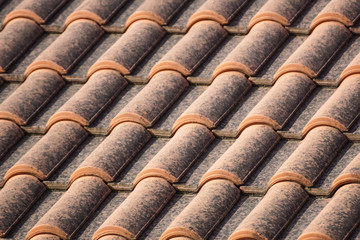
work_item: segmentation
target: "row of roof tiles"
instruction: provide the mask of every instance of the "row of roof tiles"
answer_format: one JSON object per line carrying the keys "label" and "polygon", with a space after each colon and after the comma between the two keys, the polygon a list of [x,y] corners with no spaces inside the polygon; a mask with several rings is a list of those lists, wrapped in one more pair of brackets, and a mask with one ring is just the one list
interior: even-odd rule
{"label": "row of roof tiles", "polygon": [[[245,38],[214,72],[215,80],[194,104],[190,106],[174,125],[174,136],[137,177],[135,189],[94,235],[94,240],[109,235],[120,235],[127,238],[136,238],[150,221],[164,206],[175,192],[170,183],[177,182],[214,138],[211,131],[236,102],[247,92],[251,85],[244,74],[250,76],[256,72],[274,52],[289,34],[281,24],[265,19],[256,23]],[[187,85],[180,73],[186,76],[192,73],[204,59],[224,38],[226,31],[213,19],[208,20],[199,14],[191,18],[203,20],[194,24],[185,36],[150,71],[151,84],[159,74],[167,74],[164,78],[178,78],[182,88],[172,87],[176,89],[176,94],[157,88],[147,90],[148,85],[139,93],[138,102],[145,94],[162,98],[139,104],[134,100],[110,124],[111,135],[84,162],[72,175],[70,188],[28,234],[28,239],[38,235],[51,233],[61,238],[70,238],[109,193],[110,189],[102,180],[111,181],[148,140],[150,135],[145,128],[157,120],[169,103],[173,103]],[[126,84],[121,75],[130,73],[138,61],[153,48],[148,42],[156,44],[165,33],[154,19],[146,20],[136,19],[121,38],[108,50],[89,70],[90,79],[84,86],[98,93],[95,98],[102,102],[91,110],[91,114],[85,111],[83,97],[74,96],[56,113],[48,121],[49,132],[4,175],[7,181],[2,192],[6,193],[8,183],[15,179],[32,175],[41,180],[45,180],[88,135],[82,125],[88,124],[111,100],[112,94],[106,91],[99,93],[98,87],[89,84],[91,79],[106,74],[103,78],[109,80],[109,74],[115,75],[120,91]],[[327,158],[322,166],[317,165],[317,149],[324,148],[323,154],[335,156],[334,148],[340,149],[346,140],[342,132],[357,119],[359,111],[359,88],[355,87],[353,96],[345,95],[346,91],[337,91],[341,97],[348,97],[344,109],[354,113],[344,119],[330,115],[330,121],[322,122],[336,105],[329,103],[326,110],[315,119],[301,145],[279,170],[269,184],[269,190],[259,208],[274,201],[277,189],[290,188],[289,194],[294,200],[283,195],[287,205],[277,200],[285,215],[297,213],[284,208],[294,209],[291,204],[305,201],[308,196],[300,186],[311,185],[332,158]],[[294,53],[279,71],[280,79],[290,75],[301,83],[284,83],[301,85],[300,96],[287,95],[274,100],[292,103],[280,119],[266,116],[274,113],[274,109],[258,105],[244,122],[239,130],[240,138],[247,132],[264,138],[264,132],[269,132],[271,138],[258,140],[268,142],[262,156],[257,157],[259,162],[269,153],[280,137],[267,125],[279,130],[313,88],[314,84],[309,78],[315,77],[349,37],[351,33],[342,24],[329,22],[328,18],[326,23],[318,25],[299,50]],[[164,240],[179,236],[197,239],[204,239],[222,218],[217,217],[204,227],[201,215],[213,207],[213,211],[226,214],[239,197],[239,189],[235,186],[242,183],[258,163],[256,161],[249,170],[229,179],[226,170],[224,175],[215,167],[205,176],[199,194],[168,228],[163,235]],[[78,20],[71,23],[61,36],[28,67],[26,74],[28,78],[39,70],[44,74],[52,71],[35,69],[50,68],[58,74],[65,74],[72,66],[93,44],[102,31],[95,23],[87,20]],[[273,229],[265,229],[265,233],[258,229],[252,230],[251,215],[261,216],[268,213],[257,213],[257,207],[232,235],[236,238],[262,236],[272,238],[281,231],[282,223]],[[314,151],[306,152],[312,157],[317,168],[311,168],[314,172],[307,176],[307,166],[298,166],[297,156],[301,158],[309,148],[314,146]],[[102,158],[110,153],[105,148],[116,145],[124,156],[124,163],[115,163],[112,156]],[[154,116],[141,116],[141,107],[147,109],[151,103],[155,105],[163,103]],[[43,184],[34,177],[38,186],[28,199],[35,201],[44,189]],[[319,49],[327,55],[320,59],[311,50],[322,39]],[[268,46],[265,36],[269,36],[274,40],[270,33],[275,35],[277,46]],[[270,92],[263,102],[276,107]],[[88,24],[89,29],[83,32],[84,39],[73,40]],[[130,59],[135,60],[134,65],[126,66],[129,62],[121,58],[134,54]],[[26,211],[29,205],[12,215],[17,219]],[[353,73],[343,81],[352,77],[356,87],[360,82]],[[130,54],[122,46],[136,44]],[[280,95],[289,90],[280,83],[279,91]],[[147,196],[146,205],[134,204]],[[140,34],[145,42],[133,41]],[[234,89],[232,94],[218,94],[230,89]],[[215,85],[218,81],[229,82],[229,85]],[[279,218],[288,220],[291,216],[283,216],[280,210]],[[154,90],[167,93],[162,95],[152,94]],[[217,194],[227,197],[216,202]],[[305,6],[306,2],[296,7],[298,12]],[[256,53],[246,54],[247,49],[255,49]],[[211,98],[213,91],[222,99]],[[295,62],[302,72],[297,74],[299,68],[291,68]],[[308,61],[317,62],[319,66],[310,65]],[[356,221],[347,222],[352,229]],[[98,28],[94,34],[90,25]],[[298,52],[305,52],[305,56],[297,56]],[[208,220],[216,215],[203,216]],[[349,199],[357,206],[359,201]],[[241,230],[247,221],[250,225]],[[355,200],[360,192],[355,190]],[[164,155],[169,161],[163,163]],[[317,127],[325,124],[332,127]],[[358,189],[357,184],[351,184],[354,188]],[[208,110],[202,107],[208,103]],[[128,120],[135,123],[121,123]],[[72,26],[75,31],[69,34]],[[75,25],[81,25],[77,31]],[[59,48],[65,54],[60,55]],[[129,142],[131,135],[135,139]],[[9,187],[10,193],[15,188]],[[121,136],[127,139],[120,141]],[[194,219],[201,220],[197,224]],[[205,209],[199,208],[200,203]],[[88,105],[94,104],[88,100]],[[35,111],[40,107],[34,106]]]}

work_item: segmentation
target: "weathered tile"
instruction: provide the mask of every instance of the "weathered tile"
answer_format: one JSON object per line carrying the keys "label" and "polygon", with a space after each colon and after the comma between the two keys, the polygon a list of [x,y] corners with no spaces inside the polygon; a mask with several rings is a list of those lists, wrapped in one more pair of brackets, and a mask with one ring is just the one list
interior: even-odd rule
{"label": "weathered tile", "polygon": [[[51,116],[46,125],[48,129],[57,122],[65,120],[71,120],[79,123],[84,126],[90,125],[96,118],[119,94],[126,86],[127,82],[118,71],[111,70],[100,70],[91,75],[91,76],[81,89],[77,92],[55,113]],[[1,115],[1,104],[0,106],[0,117]]]}
{"label": "weathered tile", "polygon": [[335,127],[341,131],[348,131],[351,127],[353,123],[357,120],[360,115],[360,74],[356,74],[348,77],[343,80],[341,84],[336,90],[332,96],[326,101],[305,126],[303,130],[304,135],[312,129],[318,126],[323,126],[323,125]]}
{"label": "weathered tile", "polygon": [[354,25],[355,21],[359,18],[360,14],[360,3],[356,1],[348,0],[332,0],[322,10],[313,20],[311,24],[310,28],[313,29],[318,25],[323,22],[330,21],[337,21],[342,23],[346,26],[348,27]]}
{"label": "weathered tile", "polygon": [[0,50],[1,59],[0,60],[0,72],[5,72],[35,41],[41,35],[43,31],[41,27],[33,21],[25,18],[16,18],[9,22],[0,33],[0,43],[2,46]]}
{"label": "weathered tile", "polygon": [[297,17],[310,1],[308,0],[293,0],[289,1],[283,0],[272,0],[266,2],[251,20],[250,20],[248,28],[252,28],[256,24],[262,21],[267,20],[275,21],[285,26],[290,26],[293,21]]}
{"label": "weathered tile", "polygon": [[24,134],[24,133],[18,125],[11,121],[1,119],[0,122],[0,159],[21,139]]}
{"label": "weathered tile", "polygon": [[127,238],[136,238],[143,232],[146,227],[162,209],[175,193],[174,188],[165,180],[161,178],[146,178],[140,182],[124,201],[120,205],[99,228],[93,235],[93,239],[96,240],[103,236],[110,234],[114,234],[126,237]]}
{"label": "weathered tile", "polygon": [[325,207],[307,227],[298,239],[301,240],[310,239],[314,237],[322,238],[335,239],[345,239],[359,222],[360,216],[360,184],[349,184],[340,188],[335,194],[330,201]]}
{"label": "weathered tile", "polygon": [[150,0],[146,0],[127,18],[125,26],[127,27],[136,21],[146,19],[156,22],[160,25],[165,25],[170,22],[170,21],[178,11],[182,9],[182,8],[187,2],[187,0],[168,0],[164,1]]}
{"label": "weathered tile", "polygon": [[247,0],[228,0],[224,1],[214,0],[208,0],[198,8],[196,12],[190,17],[187,24],[187,28],[189,28],[196,23],[200,21],[206,20],[210,20],[215,21],[223,25],[228,24],[241,8],[246,4]]}
{"label": "weathered tile", "polygon": [[195,70],[205,59],[223,40],[227,36],[227,32],[223,29],[221,25],[212,21],[201,21],[191,27],[190,29],[178,43],[152,68],[149,74],[149,79],[157,73],[164,70],[172,70],[177,71],[187,76],[194,72]]}
{"label": "weathered tile", "polygon": [[214,71],[213,76],[215,77],[223,72],[234,70],[241,72],[249,76],[254,76],[271,56],[281,45],[285,41],[289,34],[285,28],[281,24],[270,21],[263,21],[254,26],[251,30],[229,55],[222,62]]}
{"label": "weathered tile", "polygon": [[85,0],[66,18],[65,23],[66,26],[72,22],[79,19],[88,19],[92,20],[96,22],[100,25],[106,24],[121,7],[125,4],[127,0],[104,0],[100,3],[95,0]]}
{"label": "weathered tile", "polygon": [[194,199],[186,207],[172,222],[159,239],[171,239],[174,237],[187,237],[191,239],[196,239],[198,240],[205,239],[210,235],[212,231],[227,214],[237,201],[240,195],[240,191],[232,182],[225,180],[212,180],[204,185]]}
{"label": "weathered tile", "polygon": [[317,77],[323,69],[328,63],[345,44],[348,41],[352,34],[344,25],[336,22],[325,22],[316,27],[309,37],[304,42],[286,61],[278,70],[273,77],[277,80],[282,75],[288,72],[296,71],[305,73],[311,78]]}
{"label": "weathered tile", "polygon": [[303,190],[299,184],[291,182],[283,182],[277,184],[270,188],[266,195],[252,211],[240,224],[234,232],[229,238],[229,240],[244,238],[252,238],[259,239],[257,238],[271,239],[275,238],[291,220],[301,208],[308,198],[308,194]]}
{"label": "weathered tile", "polygon": [[34,116],[50,101],[65,84],[64,80],[59,76],[57,72],[51,70],[45,69],[39,69],[41,70],[34,71],[13,93],[0,104],[0,118],[12,120],[13,121],[20,125],[26,125],[31,119]]}
{"label": "weathered tile", "polygon": [[17,175],[8,180],[5,185],[0,191],[0,236],[2,237],[6,236],[11,229],[23,216],[32,206],[36,201],[43,193],[47,188],[35,177],[30,175]]}
{"label": "weathered tile", "polygon": [[156,45],[165,35],[165,30],[161,26],[154,22],[147,20],[143,20],[135,22],[127,30],[90,68],[87,74],[90,76],[95,72],[101,69],[111,69],[119,71],[123,75],[131,73],[138,64]]}
{"label": "weathered tile", "polygon": [[135,184],[148,177],[161,177],[172,183],[180,181],[179,180],[191,166],[201,155],[214,138],[213,134],[204,126],[199,124],[188,124],[181,127],[170,140],[143,169],[137,176],[135,180]]}
{"label": "weathered tile", "polygon": [[266,157],[276,145],[280,139],[280,136],[272,129],[266,125],[254,125],[245,129],[240,135],[234,143],[210,168],[202,177],[199,183],[200,186],[213,179],[226,179],[232,181],[235,185],[240,185],[244,183],[250,175],[256,168]]}
{"label": "weathered tile", "polygon": [[54,15],[54,13],[62,7],[66,0],[54,0],[56,1],[50,0],[24,0],[18,5],[8,14],[6,16],[3,22],[5,25],[12,20],[16,18],[28,18],[34,21],[39,24],[44,24],[50,17]]}
{"label": "weathered tile", "polygon": [[233,71],[235,72],[226,72],[217,76],[211,84],[182,114],[176,121],[173,126],[173,132],[174,132],[183,125],[190,123],[199,123],[204,125],[211,129],[216,127],[220,122],[233,108],[247,92],[251,88],[251,84],[243,74]]}
{"label": "weathered tile", "polygon": [[324,126],[315,128],[309,132],[299,146],[281,166],[270,180],[268,184],[268,188],[277,183],[283,181],[293,181],[310,188],[314,184],[321,174],[341,150],[347,139],[342,133],[335,128]]}
{"label": "weathered tile", "polygon": [[141,125],[135,123],[127,122],[118,125],[114,128],[109,136],[105,138],[103,142],[87,157],[73,173],[70,178],[71,183],[79,177],[91,175],[97,176],[107,182],[114,181],[123,168],[131,161],[149,140],[151,136]]}
{"label": "weathered tile", "polygon": [[315,87],[315,83],[304,74],[295,72],[288,73],[281,76],[270,90],[261,100],[249,113],[239,126],[239,132],[240,132],[247,127],[254,124],[267,124],[277,130],[282,129],[297,110],[310,94]]}
{"label": "weathered tile", "polygon": [[60,74],[64,74],[68,73],[81,58],[85,54],[86,54],[104,33],[103,29],[98,25],[92,21],[84,19],[76,21],[69,25],[63,33],[47,48],[26,68],[25,75],[27,76],[36,69],[45,68],[49,68],[55,70]]}
{"label": "weathered tile", "polygon": [[78,123],[67,121],[63,121],[54,125],[26,154],[24,154],[14,166],[8,170],[4,177],[7,180],[18,174],[24,173],[36,176],[37,177],[42,180],[46,179],[59,167],[88,135],[86,131]]}
{"label": "weathered tile", "polygon": [[27,234],[26,239],[29,239],[38,234],[50,233],[58,236],[62,239],[71,238],[79,228],[101,203],[111,191],[108,187],[99,177],[88,177],[83,177],[75,181],[70,187],[62,196],[51,208],[35,225]]}
{"label": "weathered tile", "polygon": [[155,75],[151,80],[113,119],[110,124],[110,128],[112,128],[118,124],[127,121],[136,122],[146,127],[150,127],[167,111],[183,92],[188,87],[188,83],[184,77],[179,73],[174,71],[162,71]]}

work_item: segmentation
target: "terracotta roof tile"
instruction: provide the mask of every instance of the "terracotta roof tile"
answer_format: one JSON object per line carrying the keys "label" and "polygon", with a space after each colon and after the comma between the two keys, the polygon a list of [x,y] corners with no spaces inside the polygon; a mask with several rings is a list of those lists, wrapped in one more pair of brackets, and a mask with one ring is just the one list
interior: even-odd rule
{"label": "terracotta roof tile", "polygon": [[311,79],[317,76],[335,55],[344,45],[351,36],[351,32],[342,24],[335,22],[325,22],[316,27],[309,37],[305,41],[288,59],[278,70],[273,78],[277,79],[286,72],[301,72],[308,75]]}
{"label": "terracotta roof tile", "polygon": [[114,234],[126,237],[127,238],[137,238],[145,228],[161,210],[164,206],[171,198],[175,192],[174,188],[165,180],[161,178],[146,178],[140,182],[126,199],[111,215],[100,227],[94,234],[92,239],[97,240],[104,236]]}
{"label": "terracotta roof tile", "polygon": [[309,132],[305,138],[299,146],[285,162],[281,166],[277,171],[268,184],[268,188],[276,183],[282,181],[294,181],[307,187],[311,187],[320,175],[336,156],[342,148],[345,143],[346,143],[347,139],[341,132],[334,128],[325,126],[315,128]]}
{"label": "terracotta roof tile", "polygon": [[65,24],[66,26],[78,19],[87,19],[92,20],[99,24],[99,25],[106,24],[115,13],[125,4],[127,0],[105,0],[100,3],[95,0],[86,0],[81,3],[66,19]]}
{"label": "terracotta roof tile", "polygon": [[208,0],[202,4],[200,8],[190,17],[187,24],[187,28],[189,28],[199,21],[208,20],[216,21],[222,25],[228,24],[241,8],[246,4],[247,0],[232,0],[224,1],[212,0]]}
{"label": "terracotta roof tile", "polygon": [[164,240],[169,239],[173,239],[173,237],[187,237],[191,239],[199,240],[206,239],[210,234],[214,228],[226,215],[239,198],[240,194],[239,190],[232,182],[224,180],[214,180],[205,184],[197,195],[173,221],[162,235],[160,239]]}
{"label": "terracotta roof tile", "polygon": [[267,20],[275,21],[285,26],[289,26],[294,20],[302,11],[307,5],[311,1],[307,0],[293,0],[289,1],[283,0],[268,0],[250,21],[248,27],[250,30],[256,23]]}
{"label": "terracotta roof tile", "polygon": [[305,74],[294,72],[292,72],[281,76],[270,90],[262,99],[251,111],[241,123],[239,127],[239,132],[240,132],[251,124],[266,124],[273,127],[275,129],[282,129],[298,108],[302,103],[310,94],[315,87],[315,85],[312,80],[308,78]]}
{"label": "terracotta roof tile", "polygon": [[13,10],[8,14],[6,16],[3,22],[5,25],[12,20],[18,18],[28,18],[34,21],[39,24],[43,24],[52,16],[53,16],[56,11],[60,9],[67,0],[54,0],[56,1],[48,0],[24,0]]}
{"label": "terracotta roof tile", "polygon": [[344,25],[348,27],[354,25],[355,21],[359,18],[360,14],[360,2],[356,1],[348,0],[343,1],[339,0],[331,0],[328,5],[324,8],[322,10],[313,20],[311,24],[310,28],[314,29],[316,26],[323,22],[330,21],[337,21],[344,24]]}
{"label": "terracotta roof tile", "polygon": [[7,120],[2,120],[1,118],[0,123],[0,159],[10,150],[13,145],[21,139],[24,134],[24,133],[19,126],[12,122]]}
{"label": "terracotta roof tile", "polygon": [[78,123],[67,121],[63,121],[54,125],[30,150],[20,158],[18,162],[10,169],[9,169],[4,177],[7,180],[15,175],[24,173],[36,176],[37,177],[42,180],[47,179],[54,171],[58,167],[62,164],[77,147],[88,135],[85,129],[83,129]]}
{"label": "terracotta roof tile", "polygon": [[127,27],[136,21],[145,19],[153,21],[161,25],[166,25],[182,7],[186,4],[188,0],[165,0],[161,1],[153,0],[146,0],[128,17],[125,26]]}
{"label": "terracotta roof tile", "polygon": [[189,123],[199,123],[205,125],[210,129],[215,128],[218,124],[232,109],[247,92],[251,88],[251,84],[245,76],[238,72],[226,72],[217,76],[212,83],[189,107],[175,122],[173,128],[173,132],[183,125]]}
{"label": "terracotta roof tile", "polygon": [[275,239],[301,208],[308,198],[308,194],[303,190],[299,184],[291,182],[282,182],[271,187],[265,196],[246,218],[242,221],[235,231],[229,238],[229,240],[245,238],[256,239]]}
{"label": "terracotta roof tile", "polygon": [[270,152],[280,139],[279,135],[272,129],[268,126],[264,125],[254,125],[245,129],[233,144],[228,149],[209,169],[202,177],[199,184],[201,186],[208,181],[214,179],[227,179],[231,181],[236,185],[240,185],[244,183],[248,177],[254,170]]}
{"label": "terracotta roof tile", "polygon": [[105,236],[98,239],[100,240],[126,240],[126,238],[118,235],[107,235]]}
{"label": "terracotta roof tile", "polygon": [[126,122],[116,126],[111,133],[80,165],[73,173],[70,178],[71,182],[82,176],[93,175],[100,177],[107,182],[114,181],[123,168],[131,161],[147,142],[150,138],[149,132],[140,125],[135,123]]}
{"label": "terracotta roof tile", "polygon": [[254,26],[249,33],[222,62],[215,70],[213,74],[215,77],[223,72],[236,70],[250,76],[254,75],[263,65],[286,39],[289,35],[286,29],[281,25],[272,21],[262,21]]}
{"label": "terracotta roof tile", "polygon": [[65,84],[64,80],[57,72],[47,69],[41,69],[31,73],[23,84],[22,84],[7,98],[0,104],[0,118],[12,120],[13,121],[20,125],[25,125],[48,103],[58,92]]}
{"label": "terracotta roof tile", "polygon": [[299,239],[299,240],[312,239],[316,238],[321,239],[346,239],[359,222],[360,216],[360,184],[349,184],[344,186],[339,189],[331,200],[326,206],[319,214],[309,225],[303,232]]}
{"label": "terracotta roof tile", "polygon": [[343,185],[351,183],[360,183],[360,154],[358,154],[346,167],[340,174],[333,182],[331,186],[331,192],[334,192]]}
{"label": "terracotta roof tile", "polygon": [[70,239],[78,229],[97,208],[110,192],[110,190],[106,184],[99,178],[95,177],[82,177],[74,182],[62,197],[57,202],[35,225],[27,234],[26,239],[30,239],[35,235],[48,233],[56,235],[62,239]]}
{"label": "terracotta roof tile", "polygon": [[171,106],[178,98],[188,86],[188,82],[183,77],[180,73],[173,71],[161,71],[153,77],[147,85],[124,107],[110,123],[110,129],[122,122],[127,121],[137,122],[145,127],[151,127]]}
{"label": "terracotta roof tile", "polygon": [[177,182],[198,158],[204,151],[214,138],[213,134],[204,126],[199,124],[188,124],[183,126],[176,132],[174,136],[145,167],[137,176],[135,180],[135,184],[148,177],[162,177],[172,183]]}
{"label": "terracotta roof tile", "polygon": [[[55,114],[51,116],[47,123],[47,128],[49,128],[55,123],[59,121],[70,120],[75,121],[84,126],[90,125],[94,120],[118,95],[127,85],[127,81],[123,78],[121,74],[113,70],[101,70],[94,73],[78,92],[71,97]],[[1,111],[1,104],[0,109]]]}
{"label": "terracotta roof tile", "polygon": [[28,175],[17,175],[8,180],[5,185],[1,190],[0,193],[0,234],[1,237],[5,236],[23,216],[43,193],[46,189],[44,185],[36,178],[32,176]]}
{"label": "terracotta roof tile", "polygon": [[95,64],[92,65],[88,72],[88,76],[101,69],[113,69],[118,71],[122,74],[130,74],[136,66],[155,46],[163,37],[165,34],[165,30],[160,26],[156,23],[148,20],[140,20],[133,23],[121,37],[97,60]]}
{"label": "terracotta roof tile", "polygon": [[31,240],[61,240],[60,237],[57,236],[52,234],[41,234],[37,235],[31,238]]}
{"label": "terracotta roof tile", "polygon": [[186,76],[190,75],[223,40],[227,35],[227,33],[221,25],[216,22],[210,21],[200,21],[191,27],[187,34],[150,70],[149,79],[157,73],[164,70],[172,70],[177,71]]}
{"label": "terracotta roof tile", "polygon": [[356,74],[348,77],[344,80],[334,93],[320,109],[316,113],[309,122],[305,125],[303,132],[305,134],[313,128],[318,126],[325,125],[334,127],[342,131],[348,131],[352,125],[358,118],[360,115],[360,75]]}
{"label": "terracotta roof tile", "polygon": [[[237,235],[257,239],[297,239],[316,225],[315,234],[328,234],[327,239],[359,239],[360,227],[352,215],[344,221],[339,219],[349,213],[356,214],[357,202],[354,189],[343,191],[341,199],[351,199],[335,214],[329,214],[326,205],[336,200],[342,189],[359,184],[360,128],[358,93],[360,30],[358,18],[358,1],[317,0],[258,0],[254,1],[198,0],[189,1],[169,0],[102,1],[84,0],[57,0],[45,5],[47,0],[13,0],[4,2],[0,1],[0,18],[1,24],[0,41],[3,47],[0,51],[0,191],[6,212],[0,215],[12,228],[3,235],[7,239],[31,239],[158,239],[164,236],[169,239],[231,239]],[[10,183],[19,177],[30,180],[25,184],[19,180],[9,191]],[[26,202],[21,210],[6,204],[20,202]],[[24,192],[28,197],[13,198],[9,196]],[[325,224],[316,224],[318,214]],[[13,219],[7,219],[7,212],[11,212]]]}
{"label": "terracotta roof tile", "polygon": [[73,22],[66,29],[57,39],[34,60],[26,69],[25,74],[27,76],[36,69],[45,68],[49,68],[54,70],[61,74],[65,74],[69,72],[85,53],[87,53],[93,45],[97,42],[104,32],[100,26],[93,21],[81,19]]}
{"label": "terracotta roof tile", "polygon": [[0,52],[1,57],[0,60],[0,72],[5,72],[10,66],[16,60],[22,55],[43,32],[42,28],[37,24],[33,21],[25,18],[16,18],[8,23],[0,33],[0,44],[4,47],[1,47]]}

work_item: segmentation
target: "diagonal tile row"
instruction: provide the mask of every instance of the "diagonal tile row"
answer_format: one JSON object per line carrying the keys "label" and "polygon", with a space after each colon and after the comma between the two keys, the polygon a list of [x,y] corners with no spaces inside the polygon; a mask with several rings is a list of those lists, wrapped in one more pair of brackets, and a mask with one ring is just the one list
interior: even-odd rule
{"label": "diagonal tile row", "polygon": [[[288,34],[284,27],[273,21],[260,21],[255,24],[245,38],[214,72],[214,81],[208,88],[183,114],[175,123],[173,129],[174,138],[162,149],[138,175],[135,181],[136,188],[94,235],[94,239],[119,235],[129,238],[136,238],[167,203],[176,190],[169,183],[176,183],[206,148],[214,138],[210,130],[214,128],[252,86],[245,75],[251,76],[255,74],[286,38]],[[110,190],[102,181],[113,181],[122,168],[129,162],[146,143],[151,136],[145,128],[152,126],[188,85],[182,74],[186,76],[193,72],[224,37],[226,33],[218,22],[202,20],[193,24],[184,38],[149,72],[150,83],[112,121],[109,128],[110,135],[83,163],[72,175],[70,188],[59,201],[35,226],[29,233],[28,237],[51,233],[63,238],[71,237],[108,194]],[[239,127],[237,144],[249,145],[238,147],[234,144],[230,149],[244,155],[241,162],[229,167],[229,158],[234,157],[234,153],[225,153],[201,180],[201,189],[198,195],[174,221],[164,233],[163,238],[167,239],[177,236],[199,239],[206,238],[239,198],[240,192],[237,186],[244,183],[249,175],[279,141],[280,137],[273,129],[280,130],[315,86],[311,80],[330,60],[351,34],[339,24],[325,22],[317,26],[303,45],[303,49],[294,53],[294,59],[278,70],[284,69],[271,91],[266,96],[254,109]],[[4,188],[19,174],[31,174],[42,180],[46,179],[56,168],[81,142],[87,134],[83,127],[90,123],[112,98],[109,92],[113,85],[109,83],[109,89],[95,98],[104,101],[88,112],[93,102],[88,101],[88,107],[82,108],[86,103],[81,101],[85,98],[79,95],[75,97],[80,91],[49,119],[48,125],[49,131],[39,143],[12,168],[7,173],[5,177],[8,181]],[[319,137],[319,131],[332,140],[335,146],[331,146],[326,142],[317,146],[325,148],[324,152],[337,156],[333,151],[334,147],[341,148],[346,139],[340,131],[346,131],[357,118],[359,114],[359,87],[357,78],[352,75],[344,80],[334,95],[334,100],[324,105],[324,110],[318,112],[309,123],[308,130],[304,130],[306,137],[301,145],[306,148],[306,142],[313,143],[315,137]],[[305,175],[302,167],[292,165],[297,160],[289,160],[289,167],[281,169],[277,182],[269,184],[269,190],[262,202],[273,202],[277,192],[291,191],[290,198],[284,199],[285,203],[276,200],[285,214],[296,213],[287,210],[284,206],[291,208],[294,202],[305,202],[308,196],[301,186],[305,184],[295,177]],[[122,59],[127,52],[117,53],[109,50],[89,70],[89,79],[84,88],[88,87],[98,94],[100,87],[89,84],[95,75],[112,73],[122,79],[121,74],[129,74],[137,63],[126,67]],[[65,156],[44,156],[43,162],[37,163],[31,160],[31,151],[38,156],[47,146],[46,136],[52,141],[55,148],[64,148]],[[319,52],[328,54],[319,62],[315,59],[318,55],[305,50],[325,38],[324,42],[318,44]],[[345,96],[343,111],[351,113],[334,116],[336,112],[336,100]],[[296,56],[297,52],[309,52],[308,61],[321,64],[313,69],[314,65],[298,61],[305,58]],[[352,198],[344,194],[355,206],[359,205],[357,198],[359,191],[356,184],[349,184],[336,192],[353,185],[356,193]],[[234,234],[242,234],[241,229],[248,232],[252,225],[251,220],[245,220]],[[138,61],[153,48],[139,50],[139,46],[134,46]],[[66,136],[74,136],[73,132],[77,132],[78,137],[64,140],[59,132],[68,127]],[[274,236],[280,232],[283,224],[263,235]],[[49,220],[62,215],[78,216],[62,222],[60,217],[53,222]],[[66,204],[84,212],[64,212]],[[124,162],[115,162],[111,154],[123,155]],[[283,172],[287,172],[295,170],[294,177],[281,178]],[[340,37],[329,40],[329,32],[334,32],[331,36],[343,33],[339,41],[332,41]],[[149,206],[135,203],[146,196]],[[135,21],[122,36],[124,43],[129,44],[124,37],[136,23]],[[301,65],[301,73],[292,69],[291,64]],[[70,200],[75,191],[84,198]],[[173,84],[165,86],[161,81],[172,79]],[[203,227],[203,221],[195,222],[205,218],[212,222]],[[270,221],[267,211],[255,215],[265,214],[264,222]],[[320,173],[329,162],[325,162],[322,166],[317,166]],[[339,186],[349,183],[347,179],[334,188],[334,192]],[[250,161],[248,169],[240,168]],[[150,25],[155,23],[147,20],[136,20],[146,22]],[[123,88],[127,81],[123,80],[119,88]],[[295,158],[302,154],[300,146]],[[295,93],[288,95],[282,94],[291,90]],[[348,88],[354,91],[352,95],[347,94]],[[221,217],[211,219],[217,212]],[[266,41],[271,32],[271,39],[276,41]],[[305,5],[300,5],[296,12],[300,11]],[[286,106],[286,110],[273,107]],[[252,140],[262,144],[250,144]],[[280,210],[278,218],[284,218]],[[259,234],[259,230],[254,230],[254,235]],[[317,127],[325,124],[331,127]],[[337,126],[345,125],[345,130]],[[113,151],[105,151],[108,146]],[[324,123],[322,118],[330,119]],[[246,137],[250,140],[238,140]],[[258,155],[261,147],[262,156]],[[208,211],[209,215],[201,216]],[[217,199],[226,195],[225,199]],[[292,219],[288,215],[285,220]],[[348,168],[354,170],[357,166]],[[118,45],[115,49],[122,49]]]}

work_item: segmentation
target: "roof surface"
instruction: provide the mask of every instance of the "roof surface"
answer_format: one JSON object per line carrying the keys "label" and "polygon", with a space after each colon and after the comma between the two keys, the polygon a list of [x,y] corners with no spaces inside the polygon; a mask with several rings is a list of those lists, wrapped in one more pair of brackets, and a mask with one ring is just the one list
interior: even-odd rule
{"label": "roof surface", "polygon": [[119,240],[128,239],[313,239],[341,240],[346,239],[360,239],[360,27],[356,21],[360,15],[360,0],[255,0],[193,0],[101,0],[2,0],[0,14],[3,29],[0,33],[0,177],[0,236],[4,239],[30,239],[34,240],[81,239]]}

